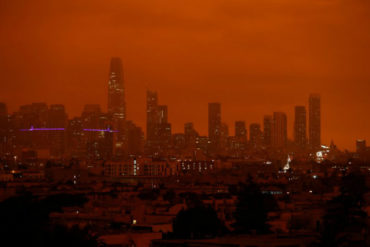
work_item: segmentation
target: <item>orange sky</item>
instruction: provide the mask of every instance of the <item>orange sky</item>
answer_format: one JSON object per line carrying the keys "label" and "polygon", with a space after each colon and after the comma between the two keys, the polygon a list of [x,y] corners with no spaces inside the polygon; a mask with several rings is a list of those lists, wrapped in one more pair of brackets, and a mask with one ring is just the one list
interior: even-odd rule
{"label": "orange sky", "polygon": [[109,60],[111,56],[121,56],[124,62],[128,118],[145,127],[145,89],[158,90],[160,103],[169,105],[169,118],[175,132],[182,131],[184,122],[193,121],[202,135],[207,133],[207,102],[221,101],[223,120],[229,124],[231,133],[234,120],[244,120],[249,124],[253,122],[262,122],[263,115],[276,111],[284,111],[288,113],[289,135],[292,136],[293,115],[294,105],[307,105],[309,92],[317,92],[322,94],[322,124],[323,142],[328,144],[332,138],[339,147],[353,150],[355,138],[366,138],[370,143],[370,97],[370,0],[163,0],[159,1],[139,0],[28,0],[18,1],[0,0],[0,100],[7,103],[10,111],[16,110],[20,105],[35,102],[64,103],[70,116],[79,115],[85,103],[99,103],[106,110]]}

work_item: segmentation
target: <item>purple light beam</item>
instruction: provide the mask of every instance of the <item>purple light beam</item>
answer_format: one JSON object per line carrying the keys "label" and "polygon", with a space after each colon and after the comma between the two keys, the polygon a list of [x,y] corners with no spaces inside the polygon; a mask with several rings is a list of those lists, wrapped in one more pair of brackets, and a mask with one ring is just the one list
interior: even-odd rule
{"label": "purple light beam", "polygon": [[118,132],[120,131],[114,130],[112,130],[109,128],[105,129],[83,129],[83,131],[99,132]]}
{"label": "purple light beam", "polygon": [[20,129],[20,131],[63,131],[66,129],[64,128],[34,128],[32,125],[30,129]]}

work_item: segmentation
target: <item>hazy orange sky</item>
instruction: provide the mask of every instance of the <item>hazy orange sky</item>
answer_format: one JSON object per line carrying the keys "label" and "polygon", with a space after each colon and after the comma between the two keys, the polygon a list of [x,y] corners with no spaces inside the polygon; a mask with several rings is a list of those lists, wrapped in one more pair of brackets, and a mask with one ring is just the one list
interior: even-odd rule
{"label": "hazy orange sky", "polygon": [[111,56],[120,56],[124,63],[125,80],[128,118],[135,121],[141,126],[145,127],[145,93],[147,89],[158,91],[160,103],[169,105],[169,120],[173,125],[174,132],[182,131],[184,122],[193,121],[202,135],[207,133],[207,102],[218,101],[222,103],[222,119],[229,124],[232,134],[234,120],[245,120],[248,125],[253,122],[262,122],[263,115],[278,111],[287,111],[289,135],[293,134],[294,105],[307,105],[309,92],[321,93],[322,97],[322,142],[328,144],[332,138],[339,147],[354,150],[355,138],[366,138],[370,143],[370,98],[370,0],[171,0],[154,1],[144,0],[0,0],[0,101],[6,102],[10,112],[17,110],[20,105],[35,102],[60,103],[65,104],[70,117],[79,115],[85,103],[99,103],[106,110],[109,61]]}

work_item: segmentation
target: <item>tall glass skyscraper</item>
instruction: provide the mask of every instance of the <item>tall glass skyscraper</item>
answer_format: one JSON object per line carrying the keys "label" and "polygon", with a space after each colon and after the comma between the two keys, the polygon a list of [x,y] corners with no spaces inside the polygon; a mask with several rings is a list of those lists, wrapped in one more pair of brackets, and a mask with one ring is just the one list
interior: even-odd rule
{"label": "tall glass skyscraper", "polygon": [[208,136],[211,142],[211,152],[217,152],[219,147],[220,147],[221,131],[221,104],[219,103],[209,103],[208,106]]}
{"label": "tall glass skyscraper", "polygon": [[306,108],[303,106],[296,106],[295,108],[295,112],[294,131],[294,141],[296,145],[304,149],[307,143],[306,130]]}
{"label": "tall glass skyscraper", "polygon": [[271,146],[272,142],[272,129],[273,119],[271,115],[265,115],[263,121],[263,138],[265,147],[267,147]]}
{"label": "tall glass skyscraper", "polygon": [[272,135],[272,145],[276,148],[285,148],[287,144],[287,117],[285,113],[281,112],[274,112],[273,115]]}
{"label": "tall glass skyscraper", "polygon": [[247,142],[247,132],[246,125],[244,121],[236,121],[235,124],[235,136],[238,140],[243,142]]}
{"label": "tall glass skyscraper", "polygon": [[321,143],[321,102],[320,95],[318,94],[311,94],[309,97],[309,143],[311,148],[316,148],[320,147]]}
{"label": "tall glass skyscraper", "polygon": [[123,68],[121,59],[118,57],[112,57],[110,65],[109,81],[108,88],[108,112],[112,115],[114,119],[119,119],[126,120],[126,112],[125,95],[123,75]]}
{"label": "tall glass skyscraper", "polygon": [[151,91],[147,91],[146,104],[147,102],[147,125],[146,123],[147,131],[147,139],[149,146],[151,146],[155,139],[155,137],[156,127],[159,122],[158,119],[158,96],[156,92]]}

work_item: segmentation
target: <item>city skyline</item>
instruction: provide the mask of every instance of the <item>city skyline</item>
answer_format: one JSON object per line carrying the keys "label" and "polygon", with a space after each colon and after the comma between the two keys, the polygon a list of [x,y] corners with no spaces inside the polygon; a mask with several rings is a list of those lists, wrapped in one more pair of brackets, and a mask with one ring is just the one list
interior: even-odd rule
{"label": "city skyline", "polygon": [[[110,61],[110,67],[108,79],[107,111],[102,111],[100,104],[86,104],[80,116],[69,118],[64,105],[58,104],[34,103],[21,106],[18,112],[8,113],[6,103],[1,103],[2,128],[4,132],[2,149],[6,152],[18,152],[25,148],[50,150],[50,157],[67,157],[96,159],[127,158],[133,155],[147,155],[157,157],[165,157],[175,154],[194,155],[198,152],[210,157],[225,156],[242,157],[248,153],[265,151],[270,152],[290,152],[301,154],[309,151],[315,153],[326,148],[321,141],[321,94],[310,94],[308,100],[309,117],[307,122],[305,106],[295,106],[294,137],[291,141],[288,137],[287,113],[279,111],[263,117],[263,126],[259,123],[249,123],[249,139],[246,122],[241,120],[234,121],[234,135],[230,135],[229,126],[222,117],[222,104],[218,102],[208,103],[208,136],[200,135],[194,126],[194,122],[185,122],[183,132],[174,132],[171,124],[168,120],[168,105],[159,104],[159,99],[157,91],[146,90],[146,137],[140,127],[126,117],[126,103],[124,87],[124,72],[121,57],[112,57]],[[331,142],[330,146],[333,150],[337,147]]]}
{"label": "city skyline", "polygon": [[135,247],[176,247],[180,246],[229,247],[305,247],[370,246],[370,31],[370,0],[108,0],[39,0],[25,1],[0,0],[0,195],[0,238],[4,246]]}
{"label": "city skyline", "polygon": [[[0,93],[1,101],[7,102],[10,111],[14,111],[21,105],[32,102],[63,103],[71,117],[79,115],[85,104],[99,103],[106,110],[107,76],[110,70],[107,64],[112,56],[122,57],[125,72],[127,115],[141,126],[145,126],[145,90],[150,89],[160,92],[162,101],[169,105],[169,119],[175,132],[180,132],[183,123],[193,119],[196,127],[203,134],[207,134],[207,120],[204,116],[207,111],[207,102],[221,102],[225,113],[224,118],[232,129],[234,119],[262,123],[262,113],[281,111],[287,113],[289,130],[294,125],[294,105],[307,105],[306,97],[312,92],[319,92],[323,99],[323,143],[330,143],[332,138],[338,146],[354,150],[353,139],[370,139],[370,119],[367,115],[370,103],[367,93],[370,89],[368,33],[368,1],[355,0],[348,3],[339,0],[327,1],[305,1],[298,4],[292,0],[262,2],[258,1],[207,1],[176,4],[167,0],[156,3],[129,0],[125,2],[76,1],[66,0],[60,5],[42,0],[30,3],[4,2],[0,18],[0,31],[3,38],[0,42],[0,72],[3,89]],[[266,2],[272,6],[268,11],[258,11],[251,13],[251,9],[265,10]],[[197,107],[199,113],[189,111]],[[293,132],[289,131],[288,136],[293,138]]]}
{"label": "city skyline", "polygon": [[[298,105],[294,107],[294,122],[291,130],[288,125],[287,114],[284,112],[272,112],[272,118],[270,134],[271,138],[268,142],[264,137],[265,123],[265,118],[270,115],[263,114],[262,121],[249,123],[242,119],[237,120],[233,120],[231,125],[225,123],[229,122],[222,117],[222,103],[208,103],[208,122],[206,135],[210,138],[211,142],[216,142],[215,147],[211,148],[215,150],[221,141],[222,129],[224,125],[227,129],[227,136],[234,136],[229,134],[229,128],[235,127],[230,133],[236,133],[235,124],[242,122],[249,127],[249,133],[246,129],[246,137],[253,147],[257,142],[260,144],[266,144],[266,141],[276,148],[286,147],[288,140],[303,148],[308,147],[318,147],[321,145],[329,145],[329,143],[322,143],[321,138],[321,95],[317,93],[309,94],[307,109],[310,109],[306,118],[306,106]],[[118,134],[122,140],[120,146],[123,146],[123,123],[117,123],[117,120],[122,121],[133,121],[130,118],[126,119],[126,102],[124,88],[124,72],[121,58],[116,56],[111,58],[108,84],[107,111],[101,111],[101,105],[97,104],[85,104],[84,109],[80,114],[82,117],[85,111],[96,111],[112,115],[113,126],[106,126],[108,130],[112,127],[122,131],[114,130],[122,133]],[[183,127],[187,122],[183,123],[180,131],[173,131],[172,125],[168,120],[168,105],[160,105],[158,102],[158,91],[146,90],[146,100],[147,108],[146,124],[140,128],[144,130],[145,138],[148,142],[158,142],[155,136],[159,132],[165,135],[169,135],[179,133],[185,133]],[[65,109],[64,104],[50,104],[51,109],[56,107],[63,108],[68,119],[72,119],[77,116],[70,117]],[[42,105],[44,108],[46,103],[33,102],[32,105]],[[274,126],[279,126],[278,129],[279,134],[274,134]],[[20,131],[33,130],[34,125],[29,127]],[[46,128],[35,128],[35,130],[49,130]],[[314,138],[314,145],[309,141]],[[278,116],[279,121],[273,120]],[[190,118],[188,122],[194,123]],[[19,107],[27,107],[30,104]],[[297,127],[297,120],[299,125],[304,125]],[[165,134],[167,127],[169,132]],[[300,134],[300,138],[295,136]],[[200,131],[201,136],[204,133]],[[195,127],[196,131],[200,130]],[[304,116],[300,116],[303,112]]]}

